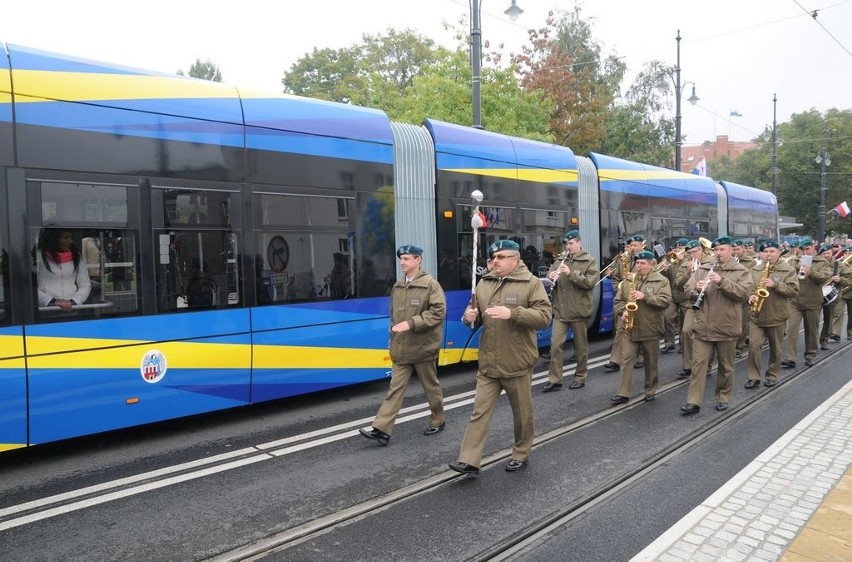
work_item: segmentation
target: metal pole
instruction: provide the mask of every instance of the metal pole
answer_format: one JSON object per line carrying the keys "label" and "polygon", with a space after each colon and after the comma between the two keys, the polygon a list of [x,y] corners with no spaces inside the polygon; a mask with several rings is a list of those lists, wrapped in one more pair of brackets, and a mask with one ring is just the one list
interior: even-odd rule
{"label": "metal pole", "polygon": [[825,203],[826,189],[826,170],[827,150],[823,147],[820,152],[821,160],[820,187],[820,204],[818,210],[819,221],[818,230],[818,244],[824,243],[825,233],[826,207]]}
{"label": "metal pole", "polygon": [[675,83],[676,104],[675,127],[675,170],[681,171],[681,121],[682,117],[681,112],[681,97],[682,93],[681,86],[680,47],[681,36],[678,29],[676,40],[677,42],[677,58],[675,70]]}
{"label": "metal pole", "polygon": [[771,175],[771,190],[773,195],[777,194],[776,188],[777,166],[777,128],[776,117],[777,99],[776,94],[773,94],[773,114],[772,137],[772,152]]}
{"label": "metal pole", "polygon": [[481,129],[481,60],[482,56],[481,49],[481,35],[482,35],[480,23],[481,11],[479,0],[471,0],[471,27],[470,31],[471,49],[472,87],[473,120],[472,127]]}

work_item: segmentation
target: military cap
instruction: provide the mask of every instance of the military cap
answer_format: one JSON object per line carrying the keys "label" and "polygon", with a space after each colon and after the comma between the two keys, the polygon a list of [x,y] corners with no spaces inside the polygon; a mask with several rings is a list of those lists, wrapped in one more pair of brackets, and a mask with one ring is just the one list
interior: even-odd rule
{"label": "military cap", "polygon": [[627,242],[635,242],[633,241],[645,243],[645,238],[638,234],[633,236],[632,236],[627,239]]}
{"label": "military cap", "polygon": [[580,234],[578,230],[569,230],[564,234],[563,238],[563,242],[565,242],[578,238],[580,238]]}
{"label": "military cap", "polygon": [[700,242],[696,240],[693,240],[686,243],[686,249],[689,250],[701,246]]}
{"label": "military cap", "polygon": [[675,242],[675,246],[687,246],[688,242],[690,241],[686,238],[680,238]]}
{"label": "military cap", "polygon": [[818,253],[822,253],[828,251],[833,251],[834,249],[831,244],[823,244],[819,249]]}
{"label": "military cap", "polygon": [[814,245],[814,240],[810,237],[803,237],[799,239],[799,241],[798,246],[801,248],[807,246],[808,246]]}
{"label": "military cap", "polygon": [[759,246],[759,250],[762,251],[768,248],[773,248],[780,249],[780,246],[778,242],[774,240],[766,240],[762,242],[761,242]]}
{"label": "military cap", "polygon": [[422,256],[423,252],[423,249],[415,245],[408,244],[399,247],[396,254],[398,258],[405,254],[409,254],[415,256]]}
{"label": "military cap", "polygon": [[511,240],[499,240],[491,245],[489,248],[489,256],[493,256],[493,254],[500,250],[520,251],[520,246],[515,242]]}
{"label": "military cap", "polygon": [[852,251],[852,244],[849,244],[843,249],[848,252],[848,251]]}
{"label": "military cap", "polygon": [[744,240],[740,239],[734,239],[731,243],[732,246],[735,247],[740,247],[744,245]]}
{"label": "military cap", "polygon": [[721,245],[732,245],[733,243],[731,237],[727,236],[720,236],[715,239],[712,243],[712,248],[715,248]]}
{"label": "military cap", "polygon": [[647,250],[644,250],[639,252],[635,255],[636,259],[649,260],[654,261],[655,257],[653,253],[652,252]]}
{"label": "military cap", "polygon": [[751,239],[743,239],[743,245],[746,246],[754,246],[754,241]]}

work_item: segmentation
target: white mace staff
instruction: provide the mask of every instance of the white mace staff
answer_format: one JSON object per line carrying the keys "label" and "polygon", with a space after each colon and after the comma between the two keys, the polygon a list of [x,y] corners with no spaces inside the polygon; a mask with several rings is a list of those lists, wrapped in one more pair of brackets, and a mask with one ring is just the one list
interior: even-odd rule
{"label": "white mace staff", "polygon": [[480,211],[479,205],[482,201],[484,197],[483,193],[479,190],[475,190],[471,193],[471,197],[474,203],[474,208],[471,217],[471,224],[473,232],[472,257],[472,274],[471,297],[471,305],[475,308],[475,291],[476,285],[478,248],[479,238],[479,229],[485,226],[485,222]]}

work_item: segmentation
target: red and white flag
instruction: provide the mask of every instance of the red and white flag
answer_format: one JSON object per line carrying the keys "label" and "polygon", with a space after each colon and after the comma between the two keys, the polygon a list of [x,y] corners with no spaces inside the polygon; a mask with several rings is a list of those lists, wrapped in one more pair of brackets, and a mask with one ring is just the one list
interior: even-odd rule
{"label": "red and white flag", "polygon": [[844,218],[852,214],[850,207],[846,201],[844,201],[836,206],[832,211],[836,212],[839,216]]}
{"label": "red and white flag", "polygon": [[472,228],[477,229],[482,229],[486,227],[487,223],[486,217],[481,211],[477,210],[472,215],[471,220],[471,224]]}

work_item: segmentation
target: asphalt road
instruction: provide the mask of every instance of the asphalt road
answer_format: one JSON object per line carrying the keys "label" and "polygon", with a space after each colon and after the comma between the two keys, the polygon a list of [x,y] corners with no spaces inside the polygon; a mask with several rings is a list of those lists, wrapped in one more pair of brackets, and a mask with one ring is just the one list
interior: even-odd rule
{"label": "asphalt road", "polygon": [[[403,414],[386,449],[357,435],[357,428],[368,426],[386,390],[386,381],[248,408],[38,447],[0,455],[0,539],[4,560],[203,560],[385,495],[425,479],[447,473],[446,463],[455,460],[469,413],[474,371],[470,365],[440,371],[447,407],[447,430],[435,436],[422,436],[429,416],[418,383],[410,384]],[[471,558],[618,476],[721,413],[714,412],[709,388],[701,414],[684,419],[677,410],[685,402],[686,388],[683,384],[647,403],[640,403],[588,427],[536,447],[527,470],[506,474],[501,461],[485,467],[480,478],[457,477],[427,492],[268,556],[272,560],[455,560]],[[773,397],[719,436],[689,450],[622,495],[588,513],[520,557],[532,560],[627,560],[697,504],[849,379],[850,345],[837,346],[800,381],[770,390]],[[541,394],[540,383],[546,380],[546,361],[535,370],[536,435],[541,435],[610,407],[608,397],[615,392],[619,375],[594,366],[585,389]],[[495,413],[485,454],[505,454],[512,441],[511,415],[505,399]],[[661,355],[661,383],[674,382],[681,355]],[[739,362],[732,406],[746,399],[744,362]],[[609,340],[592,341],[594,365],[603,364]],[[52,497],[49,513],[33,503]],[[634,394],[641,394],[640,373],[634,375]]]}

